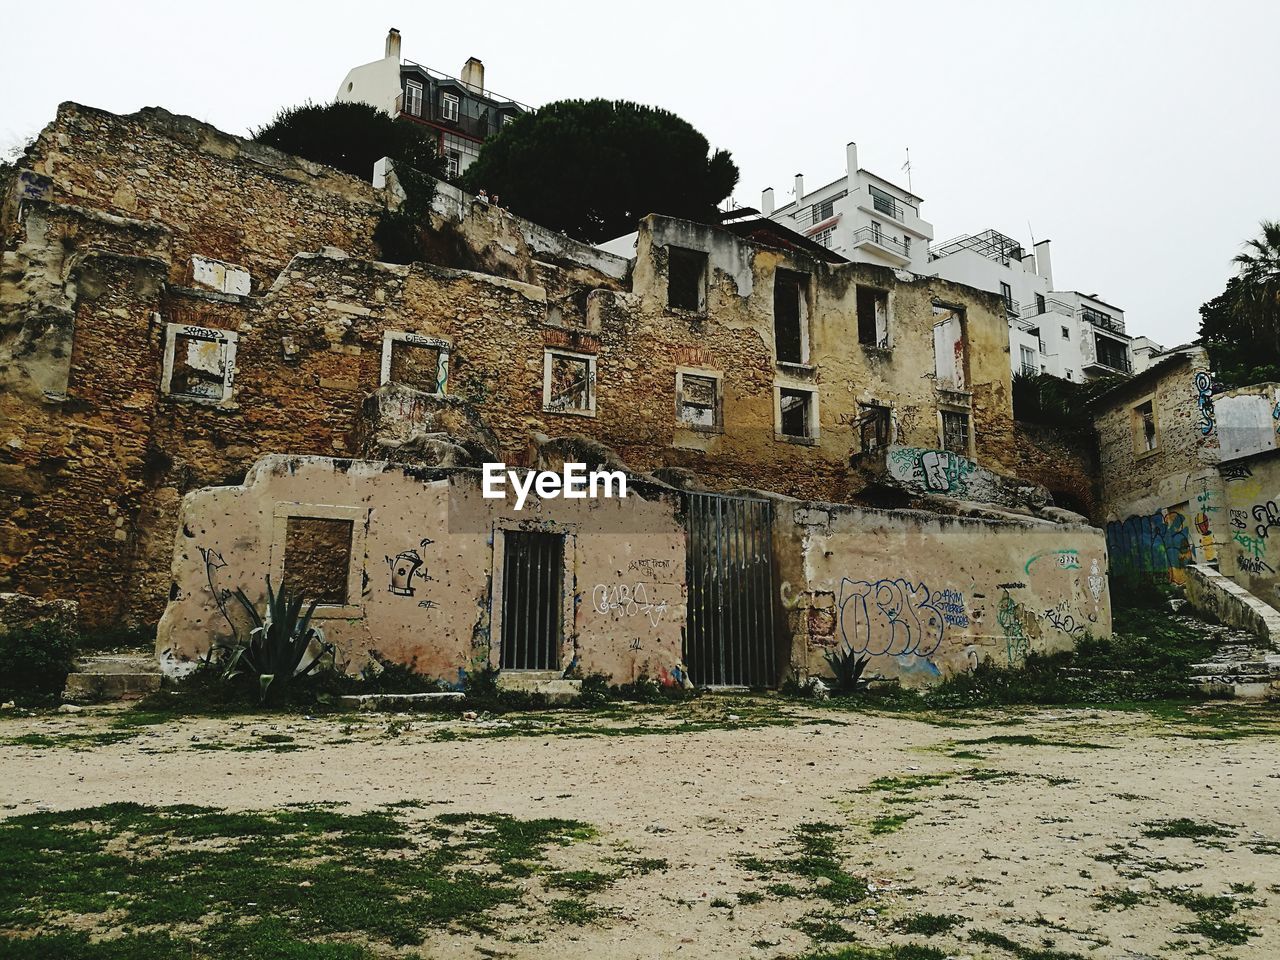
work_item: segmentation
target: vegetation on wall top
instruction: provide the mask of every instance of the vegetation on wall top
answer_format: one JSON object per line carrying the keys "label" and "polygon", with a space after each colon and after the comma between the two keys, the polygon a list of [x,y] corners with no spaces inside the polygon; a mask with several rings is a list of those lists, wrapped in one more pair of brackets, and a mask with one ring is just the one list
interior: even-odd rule
{"label": "vegetation on wall top", "polygon": [[1216,377],[1227,388],[1280,379],[1280,221],[1262,221],[1260,235],[1246,243],[1244,251],[1233,259],[1239,272],[1229,280],[1223,292],[1201,306],[1200,340],[1208,350]]}

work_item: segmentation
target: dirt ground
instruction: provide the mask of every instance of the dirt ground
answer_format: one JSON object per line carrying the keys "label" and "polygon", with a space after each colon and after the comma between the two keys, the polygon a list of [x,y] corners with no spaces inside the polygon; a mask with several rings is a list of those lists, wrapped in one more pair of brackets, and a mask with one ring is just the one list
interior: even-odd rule
{"label": "dirt ground", "polygon": [[[584,867],[616,850],[667,861],[667,868],[625,877],[593,897],[605,914],[594,923],[496,937],[439,930],[426,944],[426,956],[772,958],[832,949],[793,926],[825,905],[809,897],[767,895],[768,880],[743,857],[773,860],[789,852],[803,823],[834,823],[845,869],[871,883],[871,895],[839,916],[860,945],[927,944],[955,957],[1278,957],[1280,946],[1280,715],[1272,708],[1214,707],[1192,720],[1140,711],[1010,710],[934,720],[716,697],[683,707],[639,708],[606,716],[561,713],[478,722],[407,715],[185,719],[121,729],[119,708],[0,719],[0,817],[128,800],[153,805],[188,803],[238,810],[320,800],[342,803],[357,811],[415,799],[441,810],[577,819],[598,827],[598,839],[571,851]],[[1205,916],[1186,905],[1185,893],[1230,896],[1232,921],[1253,929],[1246,943],[1234,944],[1183,929]],[[906,919],[926,913],[961,917],[953,929],[929,935],[903,933]],[[1207,828],[1207,836],[1163,836],[1159,825],[1182,819]],[[977,929],[1015,942],[1003,945],[969,935]]]}

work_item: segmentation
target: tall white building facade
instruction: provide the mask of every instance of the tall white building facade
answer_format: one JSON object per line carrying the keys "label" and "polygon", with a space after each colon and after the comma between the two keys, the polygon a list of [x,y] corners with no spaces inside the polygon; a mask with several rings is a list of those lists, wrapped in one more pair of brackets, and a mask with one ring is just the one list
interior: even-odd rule
{"label": "tall white building facade", "polygon": [[773,187],[763,190],[761,212],[766,216],[817,242],[852,261],[873,263],[924,273],[928,262],[928,247],[933,235],[933,226],[920,217],[921,198],[891,182],[859,167],[857,145],[850,142],[846,148],[846,176],[806,193],[803,174],[795,175],[793,201],[776,208]]}
{"label": "tall white building facade", "polygon": [[922,272],[999,294],[1005,301],[1009,321],[1011,366],[1014,372],[1032,376],[1043,373],[1080,383],[1101,376],[1133,373],[1131,338],[1125,332],[1124,310],[1091,294],[1055,288],[1049,240],[1039,241],[1031,252],[1005,235],[990,229],[977,234],[961,236],[937,245],[930,250],[928,265]]}

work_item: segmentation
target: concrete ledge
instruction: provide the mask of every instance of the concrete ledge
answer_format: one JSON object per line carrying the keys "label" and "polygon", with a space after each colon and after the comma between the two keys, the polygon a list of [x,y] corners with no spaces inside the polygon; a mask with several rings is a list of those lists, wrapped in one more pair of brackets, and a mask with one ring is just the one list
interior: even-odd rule
{"label": "concrete ledge", "polygon": [[157,672],[139,673],[113,672],[109,673],[72,673],[67,678],[62,697],[64,701],[85,702],[100,702],[114,700],[138,698],[161,689],[162,676]]}
{"label": "concrete ledge", "polygon": [[1270,645],[1273,649],[1280,650],[1280,611],[1260,600],[1238,584],[1212,568],[1201,564],[1191,564],[1186,567],[1186,597],[1193,608],[1230,626],[1247,631]]}
{"label": "concrete ledge", "polygon": [[464,700],[463,692],[424,692],[426,693],[346,695],[338,698],[339,704],[345,708],[366,711],[406,708],[439,702]]}

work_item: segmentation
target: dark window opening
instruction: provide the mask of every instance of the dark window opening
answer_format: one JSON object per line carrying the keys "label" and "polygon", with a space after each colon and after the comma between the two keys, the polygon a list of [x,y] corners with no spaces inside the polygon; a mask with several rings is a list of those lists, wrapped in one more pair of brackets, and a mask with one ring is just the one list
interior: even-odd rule
{"label": "dark window opening", "polygon": [[1037,314],[1043,314],[1046,310],[1046,299],[1044,295],[1036,294],[1036,304]]}
{"label": "dark window opening", "polygon": [[862,453],[866,453],[886,448],[890,441],[890,409],[879,405],[860,404],[861,413],[858,422]]}
{"label": "dark window opening", "polygon": [[956,453],[967,457],[969,453],[969,443],[970,431],[969,416],[966,412],[950,411],[943,410],[941,415],[943,428],[943,448],[948,451]]}
{"label": "dark window opening", "polygon": [[1128,372],[1131,366],[1128,356],[1128,352],[1124,344],[1106,337],[1095,335],[1096,355],[1098,362],[1117,370]]}
{"label": "dark window opening", "polygon": [[560,651],[562,639],[562,621],[564,537],[558,534],[509,530],[504,532],[502,603],[502,635],[498,666],[504,670],[556,670],[560,668]]}
{"label": "dark window opening", "polygon": [[859,286],[856,293],[856,303],[858,327],[858,339],[860,344],[884,348],[888,348],[888,295],[886,291]]}
{"label": "dark window opening", "polygon": [[774,318],[776,358],[779,363],[803,364],[807,362],[807,340],[805,328],[807,304],[808,275],[780,269],[775,273],[774,290]]}
{"label": "dark window opening", "polygon": [[1135,417],[1138,421],[1137,426],[1138,448],[1140,452],[1149,452],[1155,450],[1157,446],[1157,436],[1154,412],[1153,401],[1148,401],[1135,408]]}
{"label": "dark window opening", "polygon": [[780,388],[780,431],[784,436],[808,439],[813,439],[812,420],[812,391],[800,389]]}
{"label": "dark window opening", "polygon": [[173,395],[191,397],[209,400],[221,400],[225,398],[226,375],[226,341],[186,335],[180,333],[175,336],[170,391]]}
{"label": "dark window opening", "polygon": [[1005,302],[1007,312],[1016,312],[1015,303],[1013,298],[1011,285],[1005,282],[1000,282],[1001,294],[1002,298]]}
{"label": "dark window opening", "polygon": [[351,520],[297,516],[289,516],[286,522],[283,586],[308,601],[318,599],[321,603],[342,605],[349,602],[348,592],[353,524]]}
{"label": "dark window opening", "polygon": [[672,308],[699,311],[704,309],[707,264],[708,260],[706,253],[675,247],[668,247],[668,306]]}

